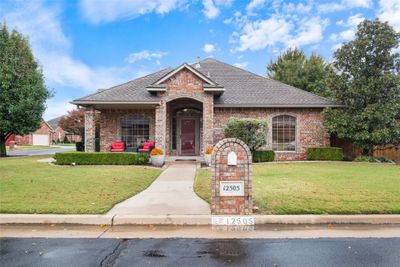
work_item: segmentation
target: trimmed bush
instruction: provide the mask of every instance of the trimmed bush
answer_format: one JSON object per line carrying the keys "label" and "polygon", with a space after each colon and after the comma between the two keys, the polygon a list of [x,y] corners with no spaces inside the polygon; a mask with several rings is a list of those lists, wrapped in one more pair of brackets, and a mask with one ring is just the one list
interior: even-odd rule
{"label": "trimmed bush", "polygon": [[343,160],[343,152],[342,148],[332,147],[317,147],[315,148],[308,148],[307,153],[307,159],[310,160],[324,160],[339,161]]}
{"label": "trimmed bush", "polygon": [[245,143],[246,143],[252,153],[262,146],[266,144],[267,135],[268,129],[267,122],[263,120],[249,119],[244,119],[230,118],[226,124],[224,130],[224,134],[226,138],[235,138],[239,139]]}
{"label": "trimmed bush", "polygon": [[84,142],[77,142],[75,143],[76,149],[76,151],[81,151],[82,153],[85,149]]}
{"label": "trimmed bush", "polygon": [[253,162],[269,162],[274,161],[275,157],[275,152],[271,150],[258,150],[253,153]]}
{"label": "trimmed bush", "polygon": [[56,153],[54,157],[56,164],[61,165],[70,165],[74,163],[77,165],[140,165],[149,163],[149,156],[146,154],[135,153],[129,152],[120,152],[122,153],[114,152],[84,152],[86,153],[78,152],[67,152],[63,153]]}

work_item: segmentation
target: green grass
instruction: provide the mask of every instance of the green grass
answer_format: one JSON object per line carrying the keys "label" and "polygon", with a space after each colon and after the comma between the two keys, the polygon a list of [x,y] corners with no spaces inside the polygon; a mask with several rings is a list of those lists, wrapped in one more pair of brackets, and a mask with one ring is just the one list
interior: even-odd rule
{"label": "green grass", "polygon": [[[254,205],[259,207],[259,213],[264,214],[386,214],[400,214],[400,166],[396,165],[361,163],[339,163],[299,163],[277,164],[259,164],[253,165],[253,171]],[[195,183],[195,190],[197,194],[210,203],[210,170],[203,169],[198,171]]]}
{"label": "green grass", "polygon": [[159,169],[149,167],[137,166],[54,166],[47,163],[40,163],[35,160],[50,156],[34,156],[36,157],[4,158],[0,159],[0,213],[46,213],[69,214],[98,214],[107,212],[116,204],[140,192],[149,186],[160,173]]}

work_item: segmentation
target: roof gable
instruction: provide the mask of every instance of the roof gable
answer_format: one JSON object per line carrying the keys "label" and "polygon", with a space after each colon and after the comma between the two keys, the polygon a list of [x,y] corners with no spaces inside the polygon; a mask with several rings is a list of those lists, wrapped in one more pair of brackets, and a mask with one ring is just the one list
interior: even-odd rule
{"label": "roof gable", "polygon": [[160,85],[173,76],[182,70],[185,69],[189,70],[191,72],[199,78],[205,82],[210,85],[217,85],[217,83],[213,81],[202,73],[198,71],[194,68],[186,63],[184,63],[178,67],[162,77],[153,83],[152,85]]}
{"label": "roof gable", "polygon": [[205,83],[203,87],[204,91],[207,92],[214,92],[223,93],[224,91],[224,87],[220,85],[208,77],[204,74],[200,72],[194,67],[186,63],[183,63],[183,64],[173,70],[162,77],[161,77],[153,83],[150,85],[146,87],[148,92],[162,92],[167,90],[165,85],[164,84],[167,80],[171,78],[183,70],[187,70],[193,74]]}

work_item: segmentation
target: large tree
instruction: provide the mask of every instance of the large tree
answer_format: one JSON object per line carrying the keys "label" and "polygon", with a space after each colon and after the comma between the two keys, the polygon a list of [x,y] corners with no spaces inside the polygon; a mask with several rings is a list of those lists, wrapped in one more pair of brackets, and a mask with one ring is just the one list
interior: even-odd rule
{"label": "large tree", "polygon": [[323,57],[319,55],[313,54],[308,58],[302,50],[298,48],[290,48],[282,53],[275,61],[271,61],[267,67],[267,71],[268,77],[307,91],[326,97],[331,97],[331,94],[327,86],[326,81],[327,74],[332,70],[331,66],[327,63],[325,61]]}
{"label": "large tree", "polygon": [[38,129],[42,120],[42,115],[46,108],[45,101],[51,96],[51,92],[45,86],[42,72],[32,53],[28,40],[15,30],[9,32],[4,23],[0,28],[0,156],[6,156],[5,140],[13,134],[23,135]]}
{"label": "large tree", "polygon": [[364,155],[372,155],[373,145],[382,145],[398,143],[400,139],[400,54],[394,51],[399,47],[400,35],[389,25],[378,20],[365,20],[359,24],[355,39],[346,43],[334,53],[335,60],[333,64],[336,73],[330,74],[329,85],[337,101],[345,105],[343,109],[326,109],[325,114],[325,124],[330,133],[334,134],[340,138],[348,138],[357,146],[362,149]]}

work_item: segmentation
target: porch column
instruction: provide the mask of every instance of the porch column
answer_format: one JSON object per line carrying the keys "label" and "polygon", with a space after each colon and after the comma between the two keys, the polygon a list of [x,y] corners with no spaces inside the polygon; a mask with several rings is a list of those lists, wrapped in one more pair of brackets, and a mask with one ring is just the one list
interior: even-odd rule
{"label": "porch column", "polygon": [[166,153],[168,153],[165,151],[166,147],[165,143],[166,133],[166,120],[167,122],[166,113],[166,103],[163,101],[161,101],[160,105],[157,106],[155,110],[155,137],[156,147],[163,150],[165,154]]}
{"label": "porch column", "polygon": [[203,155],[205,150],[210,146],[213,146],[213,133],[214,123],[213,114],[214,116],[213,100],[212,96],[208,96],[206,100],[203,103],[203,142],[201,152],[200,154]]}
{"label": "porch column", "polygon": [[93,107],[92,106],[85,109],[85,152],[95,152],[95,111]]}

